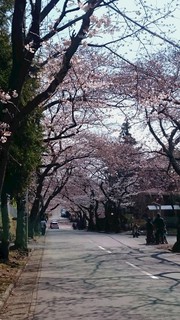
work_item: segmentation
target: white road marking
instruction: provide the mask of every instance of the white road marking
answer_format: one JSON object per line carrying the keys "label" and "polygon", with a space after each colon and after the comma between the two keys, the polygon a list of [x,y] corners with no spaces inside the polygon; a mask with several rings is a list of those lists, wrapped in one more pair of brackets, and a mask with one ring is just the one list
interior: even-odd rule
{"label": "white road marking", "polygon": [[156,276],[152,275],[152,274],[147,272],[143,270],[137,266],[129,262],[126,262],[126,264],[127,264],[136,269],[137,269],[142,273],[148,276],[153,279],[160,279]]}
{"label": "white road marking", "polygon": [[[146,275],[153,279],[159,279],[159,277],[155,276],[150,273],[143,270],[139,267],[129,262],[127,262],[125,263],[136,269],[140,271],[141,273]],[[113,253],[109,250],[106,250],[104,247],[100,246],[98,246],[101,250],[106,251],[108,253]]]}
{"label": "white road marking", "polygon": [[[131,263],[126,261],[126,265],[127,264],[136,269],[138,269],[141,273],[146,275],[153,279],[159,279],[159,277],[155,276],[152,274],[143,270],[139,267]],[[102,250],[107,252],[108,253],[112,253],[110,250],[106,250],[104,247],[100,246],[97,247]],[[94,243],[94,241],[90,240],[90,242]]]}
{"label": "white road marking", "polygon": [[105,251],[106,249],[101,246],[98,246],[99,248]]}
{"label": "white road marking", "polygon": [[108,253],[113,253],[109,250],[106,250],[104,247],[100,246],[98,246],[100,249],[106,251]]}

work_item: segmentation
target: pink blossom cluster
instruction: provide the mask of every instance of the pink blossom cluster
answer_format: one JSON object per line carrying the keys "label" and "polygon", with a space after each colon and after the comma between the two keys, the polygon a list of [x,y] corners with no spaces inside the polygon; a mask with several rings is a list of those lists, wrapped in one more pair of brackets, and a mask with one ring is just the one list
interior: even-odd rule
{"label": "pink blossom cluster", "polygon": [[8,137],[11,136],[11,132],[7,129],[9,129],[9,125],[8,124],[4,122],[0,122],[0,142],[2,143],[6,143]]}
{"label": "pink blossom cluster", "polygon": [[3,91],[4,90],[0,89],[0,102],[4,104],[6,104],[13,98],[19,97],[18,96],[18,95],[16,91],[17,90],[13,90],[11,93]]}

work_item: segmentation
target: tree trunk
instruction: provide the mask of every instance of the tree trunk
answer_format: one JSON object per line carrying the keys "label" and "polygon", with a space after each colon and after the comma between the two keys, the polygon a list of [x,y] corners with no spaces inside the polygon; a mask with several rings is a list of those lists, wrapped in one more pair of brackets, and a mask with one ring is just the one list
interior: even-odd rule
{"label": "tree trunk", "polygon": [[96,227],[94,221],[94,206],[91,204],[89,208],[89,216],[88,227],[88,231],[95,231]]}
{"label": "tree trunk", "polygon": [[33,217],[29,217],[28,226],[29,224],[28,229],[28,231],[29,237],[33,239],[34,237],[34,235],[40,234],[40,221],[39,217],[34,217],[34,219],[31,218]]}
{"label": "tree trunk", "polygon": [[178,216],[177,232],[177,240],[173,246],[172,249],[173,252],[178,252],[176,253],[180,252],[180,216]]}
{"label": "tree trunk", "polygon": [[7,164],[8,156],[8,154],[10,143],[11,140],[9,138],[8,142],[5,143],[2,148],[0,146],[0,195],[1,195],[3,187],[5,176]]}
{"label": "tree trunk", "polygon": [[17,220],[16,235],[15,246],[17,249],[26,250],[27,250],[27,224],[26,205],[25,198],[26,197],[22,196],[17,199]]}
{"label": "tree trunk", "polygon": [[95,200],[94,212],[95,220],[95,226],[98,231],[99,231],[100,228],[99,223],[100,219],[99,221],[98,210],[99,204],[98,200]]}
{"label": "tree trunk", "polygon": [[3,228],[2,235],[2,240],[0,250],[0,255],[2,258],[2,259],[6,261],[9,260],[9,256],[10,234],[9,214],[8,213],[8,201],[6,193],[2,191],[1,198],[1,205],[2,223]]}
{"label": "tree trunk", "polygon": [[31,239],[33,239],[34,235],[34,224],[31,218],[29,218],[28,227],[28,234]]}
{"label": "tree trunk", "polygon": [[29,237],[33,239],[35,231],[36,233],[37,231],[37,226],[38,222],[37,222],[39,219],[38,214],[39,216],[39,210],[40,202],[39,198],[36,198],[34,202],[30,213],[29,220]]}
{"label": "tree trunk", "polygon": [[29,224],[28,222],[29,226],[28,229],[29,237],[33,239],[35,234],[39,233],[38,223],[37,221],[37,217],[33,217],[35,218],[33,220],[31,216],[29,219]]}

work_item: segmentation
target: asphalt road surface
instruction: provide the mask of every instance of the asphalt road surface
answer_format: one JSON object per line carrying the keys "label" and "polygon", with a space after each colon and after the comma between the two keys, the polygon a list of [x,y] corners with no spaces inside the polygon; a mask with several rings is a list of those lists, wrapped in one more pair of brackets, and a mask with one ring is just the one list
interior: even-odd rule
{"label": "asphalt road surface", "polygon": [[[141,236],[137,239],[133,239],[132,235],[113,234],[95,233],[70,229],[68,225],[62,224],[59,230],[47,230],[45,246],[36,294],[33,299],[33,320],[107,320],[124,320],[128,319],[139,320],[157,319],[170,320],[180,320],[180,255],[172,253],[166,250],[162,247],[145,245],[145,236]],[[173,243],[176,239],[168,237],[168,241]]]}

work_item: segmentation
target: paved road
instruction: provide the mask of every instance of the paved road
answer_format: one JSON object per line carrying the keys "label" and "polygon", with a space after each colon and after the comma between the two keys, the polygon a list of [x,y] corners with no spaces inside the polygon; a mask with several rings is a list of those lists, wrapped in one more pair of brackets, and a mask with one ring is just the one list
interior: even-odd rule
{"label": "paved road", "polygon": [[113,320],[120,319],[153,319],[157,317],[160,319],[179,319],[180,305],[179,288],[180,272],[179,274],[180,260],[180,256],[168,252],[153,246],[146,246],[144,238],[134,239],[130,236],[126,235],[116,235],[98,234],[75,231],[65,231],[55,232],[53,231],[48,233],[44,254],[36,304],[34,316],[33,320],[48,319],[46,320],[87,319],[109,319]]}
{"label": "paved road", "polygon": [[[41,271],[38,276],[38,285],[32,297],[32,302],[29,311],[29,316],[16,319],[49,320],[68,320],[72,319],[77,320],[102,320],[106,319],[113,320],[125,319],[142,320],[151,320],[156,318],[166,320],[179,320],[180,308],[180,255],[169,252],[162,247],[152,246],[146,246],[144,236],[134,240],[131,235],[94,233],[72,230],[67,226],[57,230],[47,230],[46,241],[42,261]],[[0,319],[5,320],[9,319],[5,313]],[[174,243],[175,239],[169,237],[168,241]]]}

